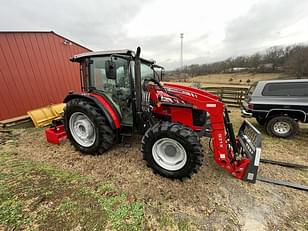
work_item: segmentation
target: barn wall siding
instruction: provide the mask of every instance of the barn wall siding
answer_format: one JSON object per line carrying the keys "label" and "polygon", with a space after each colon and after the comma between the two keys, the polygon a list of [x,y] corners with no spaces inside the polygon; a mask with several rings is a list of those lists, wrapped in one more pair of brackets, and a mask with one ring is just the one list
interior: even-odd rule
{"label": "barn wall siding", "polygon": [[73,55],[89,51],[90,50],[72,42],[64,45],[65,38],[52,32],[0,32],[0,120],[11,118],[23,115],[25,115],[27,111],[54,103],[60,103],[70,90],[80,91],[79,65],[68,60]]}

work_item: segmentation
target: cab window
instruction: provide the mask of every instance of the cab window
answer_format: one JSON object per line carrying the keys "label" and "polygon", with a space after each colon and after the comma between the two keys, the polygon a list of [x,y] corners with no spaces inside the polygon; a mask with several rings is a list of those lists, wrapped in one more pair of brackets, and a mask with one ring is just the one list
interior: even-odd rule
{"label": "cab window", "polygon": [[95,57],[90,59],[92,62],[90,72],[91,70],[91,86],[97,88],[95,89],[105,91],[111,93],[114,89],[118,87],[129,88],[128,68],[128,64],[127,60],[120,58],[118,58],[114,57],[113,60],[116,64],[117,78],[115,79],[111,79],[107,76],[105,68],[105,62],[111,58],[109,57]]}

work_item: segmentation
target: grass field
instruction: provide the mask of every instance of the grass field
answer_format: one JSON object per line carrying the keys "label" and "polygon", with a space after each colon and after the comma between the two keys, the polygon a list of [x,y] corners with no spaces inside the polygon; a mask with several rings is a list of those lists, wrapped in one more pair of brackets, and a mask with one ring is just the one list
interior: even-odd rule
{"label": "grass field", "polygon": [[141,230],[143,219],[143,204],[129,197],[123,192],[121,192],[108,182],[98,182],[92,179],[74,172],[61,170],[48,165],[18,158],[11,153],[4,153],[2,152],[0,156],[0,203],[0,229],[9,230],[102,230],[106,229],[129,230]]}
{"label": "grass field", "polygon": [[[198,76],[190,78],[186,78],[186,82],[184,82],[181,78],[182,84],[186,84],[188,85],[192,83],[201,83],[202,86],[207,86],[216,87],[223,86],[244,87],[248,87],[254,82],[262,80],[278,79],[283,78],[288,78],[288,76],[284,74],[280,73],[260,73],[256,74],[250,73],[234,73],[232,74],[210,74],[208,75]],[[172,78],[171,82],[175,82],[174,78],[173,80]]]}
{"label": "grass field", "polygon": [[[140,153],[140,135],[128,140],[132,147],[117,145],[105,154],[98,156],[84,155],[74,150],[68,141],[57,145],[46,143],[43,129],[22,129],[1,137],[0,158],[0,229],[7,230],[308,230],[308,193],[301,191],[259,182],[253,185],[237,180],[217,166],[208,147],[208,138],[202,139],[205,156],[204,164],[197,174],[183,182],[170,180],[154,174],[146,165]],[[266,135],[263,128],[252,119],[251,122],[262,132],[263,140],[262,157],[307,165],[308,159],[308,126],[301,126],[301,133],[290,140],[273,138]],[[261,176],[308,184],[308,170],[297,170],[262,164],[259,172]],[[237,131],[242,121],[238,109],[232,109],[231,117]]]}
{"label": "grass field", "polygon": [[[131,144],[131,148],[121,145],[117,145],[105,154],[98,156],[84,155],[74,150],[68,141],[55,146],[46,142],[43,129],[19,129],[6,133],[0,133],[0,230],[308,230],[308,196],[306,192],[259,182],[253,185],[237,180],[217,166],[208,147],[208,138],[202,139],[205,156],[205,161],[198,174],[182,182],[170,180],[154,174],[146,165],[140,153],[140,143],[141,137],[137,136],[126,141]],[[277,160],[308,165],[308,124],[300,124],[301,131],[295,138],[286,140],[270,137],[266,134],[264,129],[253,120],[249,120],[262,132],[262,157]],[[254,75],[246,74],[233,75],[225,74],[222,75],[199,76],[181,84],[189,85],[193,82],[199,82],[204,86],[248,86],[247,79],[251,82],[263,79],[272,79],[284,77],[277,74]],[[263,164],[260,165],[259,174],[265,177],[290,181],[308,185],[308,170],[297,170]],[[237,131],[242,121],[239,109],[231,108],[231,118]],[[231,77],[233,83],[228,83]]]}

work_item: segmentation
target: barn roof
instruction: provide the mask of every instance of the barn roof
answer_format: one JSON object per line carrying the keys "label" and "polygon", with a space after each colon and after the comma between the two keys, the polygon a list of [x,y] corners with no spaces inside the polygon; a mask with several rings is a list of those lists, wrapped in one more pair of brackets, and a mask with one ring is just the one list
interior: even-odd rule
{"label": "barn roof", "polygon": [[10,33],[38,33],[36,34],[43,33],[50,33],[62,38],[67,41],[72,43],[83,48],[87,50],[92,51],[92,50],[72,40],[68,38],[56,33],[57,32],[51,31],[32,31],[28,30],[30,31],[0,31],[0,36],[1,34]]}

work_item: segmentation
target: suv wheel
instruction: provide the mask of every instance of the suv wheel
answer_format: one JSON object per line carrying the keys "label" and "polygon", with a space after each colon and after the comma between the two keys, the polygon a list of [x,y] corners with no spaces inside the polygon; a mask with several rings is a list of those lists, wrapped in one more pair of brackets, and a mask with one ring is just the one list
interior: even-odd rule
{"label": "suv wheel", "polygon": [[276,136],[282,138],[288,138],[293,136],[297,133],[299,128],[298,125],[298,124],[294,119],[287,116],[277,116],[279,117],[275,117],[269,120],[266,126],[266,130],[269,135]]}

